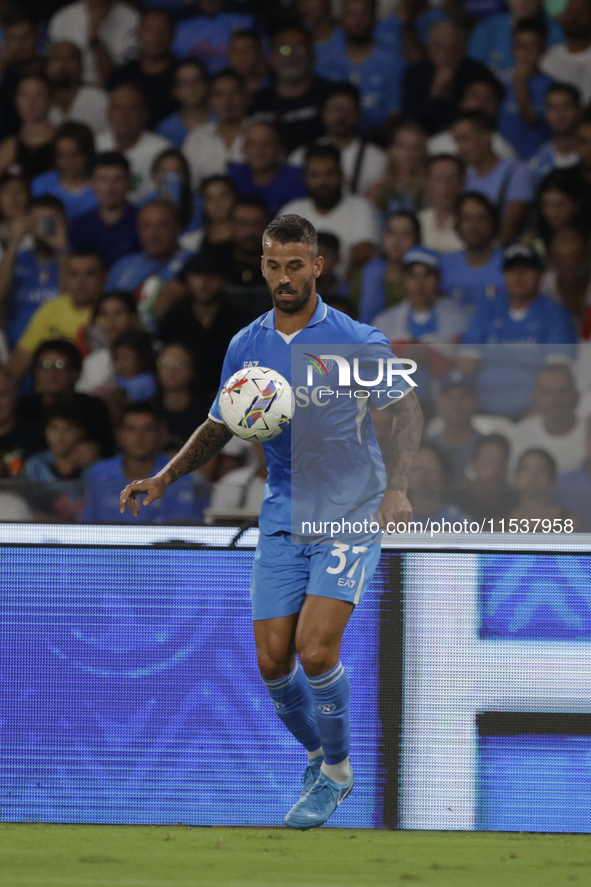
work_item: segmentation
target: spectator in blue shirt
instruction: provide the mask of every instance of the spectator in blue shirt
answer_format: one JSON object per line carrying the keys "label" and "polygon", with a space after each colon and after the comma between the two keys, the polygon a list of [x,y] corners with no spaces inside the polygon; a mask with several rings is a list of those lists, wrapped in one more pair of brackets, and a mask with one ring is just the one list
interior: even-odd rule
{"label": "spectator in blue shirt", "polygon": [[529,160],[550,136],[551,132],[544,118],[544,105],[546,92],[553,83],[553,79],[539,69],[539,63],[546,49],[547,28],[544,22],[537,18],[529,18],[518,22],[513,33],[513,49],[515,60],[515,66],[512,79],[508,84],[498,123],[499,132],[512,144],[521,159]]}
{"label": "spectator in blue shirt", "polygon": [[180,226],[178,212],[170,200],[159,198],[144,205],[138,212],[138,234],[142,248],[141,252],[124,256],[110,269],[106,289],[117,289],[135,292],[139,315],[144,324],[149,328],[154,326],[154,309],[160,287],[179,273],[190,258],[190,253],[178,245],[178,239]]}
{"label": "spectator in blue shirt", "polygon": [[250,124],[245,134],[243,152],[246,162],[229,165],[228,175],[234,184],[239,195],[258,194],[267,202],[272,216],[276,215],[279,209],[291,200],[306,197],[307,192],[301,167],[292,166],[284,161],[282,147],[277,129],[272,122],[255,121]]}
{"label": "spectator in blue shirt", "polygon": [[487,115],[477,111],[470,111],[459,114],[452,128],[459,152],[467,167],[464,191],[476,191],[487,197],[499,210],[501,217],[499,240],[502,245],[506,246],[513,242],[523,226],[528,206],[534,199],[533,181],[526,165],[516,160],[499,158],[492,146],[494,123]]}
{"label": "spectator in blue shirt", "polygon": [[91,174],[95,157],[93,134],[87,126],[82,123],[69,121],[61,125],[56,134],[54,145],[56,168],[34,178],[31,185],[31,192],[33,197],[50,194],[58,198],[63,204],[68,221],[96,207],[97,199],[90,183]]}
{"label": "spectator in blue shirt", "polygon": [[45,195],[32,199],[30,213],[15,220],[11,227],[9,240],[0,264],[0,304],[6,312],[5,331],[9,348],[14,347],[37,309],[43,304],[59,295],[59,258],[68,248],[67,226],[63,206],[59,200],[51,195]]}
{"label": "spectator in blue shirt", "polygon": [[197,127],[207,123],[211,116],[208,105],[209,85],[209,78],[205,65],[196,59],[188,59],[177,66],[174,76],[172,95],[181,107],[159,122],[155,129],[158,134],[166,138],[179,149],[189,133]]}
{"label": "spectator in blue shirt", "polygon": [[543,267],[542,260],[534,250],[522,244],[515,244],[505,251],[503,266],[506,292],[502,292],[494,298],[481,303],[462,339],[468,345],[488,345],[489,347],[464,350],[461,368],[470,374],[478,372],[478,385],[479,399],[484,411],[518,419],[530,407],[532,395],[539,370],[549,357],[556,355],[573,356],[572,345],[576,340],[572,322],[564,307],[539,293],[539,288]]}
{"label": "spectator in blue shirt", "polygon": [[508,84],[512,78],[515,61],[513,54],[512,31],[516,24],[523,19],[536,16],[545,22],[548,28],[548,44],[552,46],[564,40],[562,30],[556,21],[543,14],[541,0],[507,0],[509,11],[499,13],[486,18],[476,26],[469,41],[468,52],[470,56],[486,65],[503,83]]}
{"label": "spectator in blue shirt", "polygon": [[460,238],[465,244],[464,250],[441,255],[442,292],[472,314],[483,301],[494,299],[498,296],[504,284],[503,271],[503,252],[496,242],[499,224],[499,216],[496,209],[487,198],[476,192],[467,192],[460,197],[457,208],[457,228]]}
{"label": "spectator in blue shirt", "polygon": [[530,160],[528,166],[538,183],[554,169],[571,167],[578,163],[579,157],[576,151],[575,138],[576,129],[583,112],[580,91],[570,84],[555,83],[546,90],[544,102],[544,116],[552,135],[551,139],[544,143]]}
{"label": "spectator in blue shirt", "polygon": [[70,240],[73,248],[77,251],[93,250],[99,252],[106,266],[110,267],[123,256],[139,251],[140,245],[137,233],[137,208],[128,202],[126,197],[131,187],[130,163],[121,153],[110,151],[98,155],[95,161],[91,180],[91,184],[97,200],[97,207],[77,217],[74,223],[70,225]]}
{"label": "spectator in blue shirt", "polygon": [[341,21],[344,34],[344,45],[333,43],[325,46],[316,59],[316,72],[321,76],[334,81],[347,81],[357,86],[361,95],[361,129],[366,132],[382,127],[400,110],[400,86],[405,64],[403,56],[389,52],[380,46],[374,38],[376,7],[374,0],[344,0]]}
{"label": "spectator in blue shirt", "polygon": [[176,26],[172,50],[178,59],[196,57],[205,64],[210,75],[229,67],[229,58],[230,42],[232,35],[238,31],[253,29],[254,19],[252,15],[243,12],[227,11],[228,0],[197,0],[198,15],[180,21]]}
{"label": "spectator in blue shirt", "polygon": [[[127,484],[132,477],[149,477],[163,469],[170,458],[159,452],[163,435],[162,428],[155,410],[149,404],[139,402],[126,406],[118,431],[118,437],[121,453],[112,458],[99,461],[88,471],[86,489],[86,505],[79,519],[85,523],[130,523],[130,514],[121,515],[119,509],[119,497],[121,488]],[[187,476],[176,483],[168,496],[140,510],[140,522],[148,524],[190,523],[195,520],[195,499],[191,477]]]}
{"label": "spectator in blue shirt", "polygon": [[48,449],[29,457],[26,461],[22,477],[30,482],[26,489],[27,497],[39,520],[45,519],[67,521],[75,520],[84,506],[84,482],[91,464],[100,459],[100,449],[97,442],[89,438],[86,424],[77,404],[66,400],[53,406],[47,411],[45,419],[45,435]]}

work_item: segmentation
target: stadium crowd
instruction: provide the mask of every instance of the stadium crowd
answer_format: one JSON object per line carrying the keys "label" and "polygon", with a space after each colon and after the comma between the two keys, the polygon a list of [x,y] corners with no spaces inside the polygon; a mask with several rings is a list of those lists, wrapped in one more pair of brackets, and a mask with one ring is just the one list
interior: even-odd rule
{"label": "stadium crowd", "polygon": [[[591,531],[591,239],[591,3],[587,0],[557,0],[552,18],[539,0],[379,0],[88,0],[15,3],[1,0],[0,13],[0,519],[113,523],[135,519],[118,511],[119,492],[129,479],[149,476],[161,468],[205,417],[218,386],[225,350],[234,333],[272,306],[260,268],[261,235],[273,216],[296,212],[315,224],[325,265],[316,290],[328,304],[384,331],[397,354],[418,360],[420,398],[428,421],[409,489],[416,519],[523,519],[572,520],[574,529]],[[235,439],[201,471],[179,482],[140,516],[147,523],[189,523],[256,519],[266,476],[262,448]],[[379,440],[387,450],[388,416],[375,416]]]}

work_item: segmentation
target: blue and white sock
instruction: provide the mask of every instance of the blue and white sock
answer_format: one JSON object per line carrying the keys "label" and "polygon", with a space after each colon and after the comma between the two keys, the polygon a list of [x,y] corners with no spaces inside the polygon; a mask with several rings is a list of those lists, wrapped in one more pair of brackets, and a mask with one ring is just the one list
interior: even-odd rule
{"label": "blue and white sock", "polygon": [[314,711],[314,700],[305,674],[297,659],[294,668],[289,674],[279,679],[271,681],[263,679],[274,705],[276,713],[295,738],[305,747],[308,752],[315,753],[321,748],[321,742],[318,727]]}
{"label": "blue and white sock", "polygon": [[346,782],[349,777],[349,765],[348,761],[350,738],[350,706],[351,690],[348,676],[340,660],[332,670],[317,677],[308,677],[308,682],[314,698],[315,713],[324,754],[323,772],[339,781]]}

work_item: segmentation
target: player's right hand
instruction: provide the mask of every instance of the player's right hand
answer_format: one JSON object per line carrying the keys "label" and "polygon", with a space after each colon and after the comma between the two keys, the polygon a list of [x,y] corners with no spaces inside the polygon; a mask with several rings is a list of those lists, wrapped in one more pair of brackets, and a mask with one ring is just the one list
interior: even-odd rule
{"label": "player's right hand", "polygon": [[[161,476],[140,480],[136,480],[127,485],[120,495],[120,510],[121,514],[125,513],[126,507],[128,507],[134,516],[138,518],[140,511],[140,505],[147,506],[155,500],[161,498],[165,493],[167,486],[165,479]],[[142,494],[147,494],[145,499],[140,503],[136,497]]]}

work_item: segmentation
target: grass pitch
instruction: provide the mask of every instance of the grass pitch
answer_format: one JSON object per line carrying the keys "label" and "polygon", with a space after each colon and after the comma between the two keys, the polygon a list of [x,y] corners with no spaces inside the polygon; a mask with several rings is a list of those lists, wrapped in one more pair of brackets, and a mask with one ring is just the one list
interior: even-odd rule
{"label": "grass pitch", "polygon": [[564,885],[591,885],[591,835],[556,835],[507,833],[345,830],[325,828],[304,833],[281,829],[103,826],[23,824],[0,824],[0,887],[198,887],[394,887],[518,887],[560,887]]}

